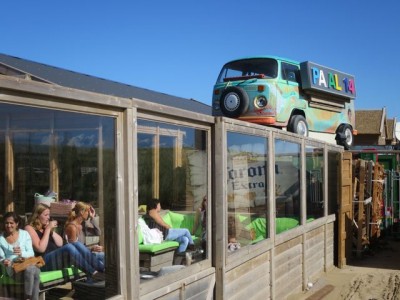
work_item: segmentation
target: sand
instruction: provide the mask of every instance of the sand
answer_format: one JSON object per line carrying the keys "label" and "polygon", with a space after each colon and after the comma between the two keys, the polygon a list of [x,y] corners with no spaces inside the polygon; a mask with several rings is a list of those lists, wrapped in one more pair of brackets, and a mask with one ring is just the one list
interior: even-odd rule
{"label": "sand", "polygon": [[400,300],[400,240],[393,237],[382,238],[370,247],[370,251],[365,251],[360,258],[353,258],[344,269],[334,268],[315,281],[310,289],[300,294],[292,295],[287,300],[304,300],[302,299],[315,300],[319,299],[328,300],[336,300],[340,299],[353,300],[382,300],[380,299]]}

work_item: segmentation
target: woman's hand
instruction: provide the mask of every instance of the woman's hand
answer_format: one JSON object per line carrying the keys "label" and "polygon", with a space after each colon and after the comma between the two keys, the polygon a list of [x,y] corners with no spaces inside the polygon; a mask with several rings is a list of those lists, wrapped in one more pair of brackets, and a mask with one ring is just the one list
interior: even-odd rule
{"label": "woman's hand", "polygon": [[93,247],[92,245],[91,251],[94,252],[101,252],[103,251],[103,247],[99,245],[94,245]]}
{"label": "woman's hand", "polygon": [[3,262],[4,266],[6,267],[10,266],[12,262],[10,262],[12,261],[8,259],[4,259]]}
{"label": "woman's hand", "polygon": [[94,206],[90,206],[89,213],[89,218],[91,218],[91,219],[95,217],[96,213],[93,207]]}
{"label": "woman's hand", "polygon": [[13,254],[18,255],[16,256],[20,256],[22,255],[22,251],[20,247],[21,246],[17,246],[13,247]]}
{"label": "woman's hand", "polygon": [[46,230],[48,227],[50,230],[54,230],[53,229],[58,227],[58,222],[55,220],[51,220],[51,222],[50,220],[46,226]]}

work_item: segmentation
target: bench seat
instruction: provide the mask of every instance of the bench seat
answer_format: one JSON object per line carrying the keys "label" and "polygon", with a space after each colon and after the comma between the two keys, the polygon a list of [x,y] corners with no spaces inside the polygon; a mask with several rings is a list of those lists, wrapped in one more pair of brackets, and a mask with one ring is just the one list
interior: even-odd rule
{"label": "bench seat", "polygon": [[[39,298],[44,299],[43,294],[45,291],[68,282],[79,280],[86,278],[86,274],[82,271],[77,268],[72,266],[72,267],[61,269],[63,270],[47,271],[42,271],[40,274],[40,292],[42,296]],[[23,282],[18,281],[13,278],[8,276],[4,267],[2,267],[0,271],[0,284],[1,290],[0,295],[5,294],[6,296],[16,294],[23,293]]]}

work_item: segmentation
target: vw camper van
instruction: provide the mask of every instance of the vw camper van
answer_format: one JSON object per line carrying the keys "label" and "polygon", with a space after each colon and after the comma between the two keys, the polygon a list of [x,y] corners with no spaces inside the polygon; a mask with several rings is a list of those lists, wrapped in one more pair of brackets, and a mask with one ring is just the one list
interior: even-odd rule
{"label": "vw camper van", "polygon": [[308,131],[334,134],[337,144],[341,145],[348,149],[352,147],[355,131],[355,118],[354,101],[356,94],[354,76],[319,65],[308,61],[300,63],[295,61],[274,56],[260,56],[237,59],[230,61],[223,66],[213,90],[212,107],[214,116],[224,116],[260,124],[286,129],[291,132],[306,136],[310,135]]}

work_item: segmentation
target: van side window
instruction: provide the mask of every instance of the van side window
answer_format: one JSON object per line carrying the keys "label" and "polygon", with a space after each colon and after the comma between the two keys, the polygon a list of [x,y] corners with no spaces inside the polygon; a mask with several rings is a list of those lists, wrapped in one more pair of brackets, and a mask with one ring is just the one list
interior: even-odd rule
{"label": "van side window", "polygon": [[288,81],[300,83],[299,80],[300,79],[299,68],[298,66],[282,62],[281,67],[281,76],[283,80],[288,80]]}

